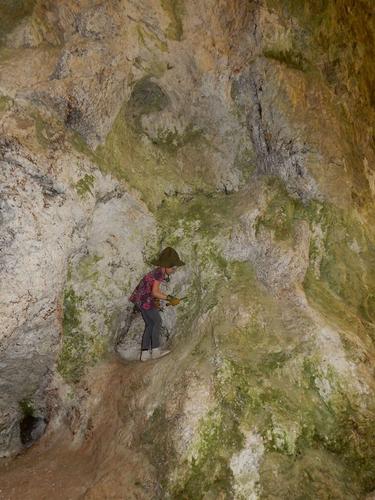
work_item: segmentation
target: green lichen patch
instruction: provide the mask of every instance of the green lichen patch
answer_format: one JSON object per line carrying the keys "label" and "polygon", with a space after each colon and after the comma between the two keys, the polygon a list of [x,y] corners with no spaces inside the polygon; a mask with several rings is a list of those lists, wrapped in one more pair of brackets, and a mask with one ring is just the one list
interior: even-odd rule
{"label": "green lichen patch", "polygon": [[272,8],[283,13],[284,17],[292,16],[304,22],[308,22],[312,27],[318,26],[326,13],[329,4],[328,0],[318,0],[314,1],[308,0],[284,0],[280,1],[272,0],[267,0],[267,4]]}
{"label": "green lichen patch", "polygon": [[185,10],[184,5],[184,0],[161,0],[161,5],[170,19],[170,23],[166,31],[166,35],[168,39],[179,41],[182,39],[183,33],[183,25],[182,18]]}
{"label": "green lichen patch", "polygon": [[81,330],[81,313],[80,308],[83,298],[77,295],[72,287],[66,289],[64,293],[63,316],[63,345],[58,359],[57,368],[61,375],[69,382],[78,382],[83,374],[84,370],[84,355],[86,348],[86,341]]}
{"label": "green lichen patch", "polygon": [[[138,39],[139,43],[147,48],[152,51],[155,46],[162,52],[167,52],[168,48],[167,43],[159,38],[155,33],[147,29],[141,25],[137,25],[137,29]],[[156,64],[163,65],[164,69],[161,74],[166,70],[166,63],[160,62]],[[155,63],[152,61],[151,66]]]}
{"label": "green lichen patch", "polygon": [[271,230],[276,240],[286,241],[292,244],[295,236],[296,224],[302,220],[309,224],[311,230],[309,267],[303,284],[308,297],[317,305],[325,307],[325,311],[333,318],[340,317],[340,323],[347,317],[346,327],[351,324],[351,330],[354,322],[362,321],[369,324],[374,322],[375,268],[375,235],[363,223],[358,213],[336,208],[332,204],[313,201],[304,204],[290,196],[279,180],[271,178],[266,181],[266,207],[256,221],[257,234],[263,228]]}
{"label": "green lichen patch", "polygon": [[8,33],[9,33],[26,17],[31,15],[35,6],[37,0],[2,0],[0,4],[0,43]]}
{"label": "green lichen patch", "polygon": [[184,130],[179,131],[173,126],[160,130],[158,134],[151,133],[143,126],[142,117],[150,114],[162,112],[170,103],[169,97],[159,84],[147,76],[136,83],[130,98],[121,108],[111,130],[108,134],[104,145],[99,145],[95,152],[95,160],[103,172],[108,172],[127,183],[141,193],[143,200],[152,212],[161,204],[163,198],[174,193],[192,191],[199,191],[203,192],[212,191],[216,186],[215,177],[212,173],[211,165],[207,166],[208,149],[212,147],[206,139],[204,131],[192,122]]}
{"label": "green lichen patch", "polygon": [[256,224],[256,233],[262,226],[272,230],[277,240],[293,240],[295,232],[295,225],[297,221],[303,219],[305,215],[302,203],[297,199],[291,198],[284,186],[278,179],[271,177],[267,180],[266,196],[267,194],[267,205],[266,209],[258,218]]}
{"label": "green lichen patch", "polygon": [[298,460],[275,453],[267,455],[261,465],[260,473],[261,477],[262,498],[269,499],[274,498],[275,490],[275,484],[277,484],[277,493],[280,498],[311,499],[353,499],[358,498],[358,491],[350,484],[350,479],[345,476],[345,469],[335,455],[323,450],[313,447],[308,449]]}
{"label": "green lichen patch", "polygon": [[171,238],[176,241],[197,234],[197,240],[207,237],[211,237],[218,233],[218,230],[224,230],[232,224],[242,203],[242,194],[232,193],[227,195],[222,193],[205,193],[203,192],[192,195],[185,195],[168,198],[163,203],[156,215],[162,229],[169,233]]}
{"label": "green lichen patch", "polygon": [[[293,46],[298,48],[310,62],[321,74],[326,83],[342,98],[346,101],[345,107],[351,109],[351,117],[360,112],[359,121],[370,119],[372,114],[371,107],[374,101],[373,85],[371,85],[371,76],[375,71],[374,42],[375,34],[374,25],[370,22],[373,6],[371,0],[362,0],[348,4],[342,1],[338,2],[303,0],[267,0],[267,5],[279,14],[283,20],[287,21],[292,17],[297,23],[291,34]],[[355,73],[355,84],[352,77]]]}
{"label": "green lichen patch", "polygon": [[359,323],[367,324],[370,332],[371,323],[375,321],[372,297],[375,290],[375,274],[374,270],[375,256],[375,236],[362,223],[360,219],[356,214],[337,209],[327,204],[320,205],[316,204],[315,211],[310,213],[312,224],[320,226],[321,232],[321,237],[312,237],[310,249],[310,265],[304,281],[304,287],[307,295],[314,304],[323,309],[333,318],[337,319],[346,329],[352,330],[355,325],[359,327]]}
{"label": "green lichen patch", "polygon": [[39,143],[44,149],[48,149],[50,147],[55,135],[56,131],[54,124],[49,121],[43,117],[40,113],[36,111],[32,111],[31,115],[34,121],[35,131],[36,137]]}
{"label": "green lichen patch", "polygon": [[283,64],[284,64],[290,68],[301,71],[306,71],[308,68],[308,62],[301,53],[291,49],[285,50],[269,49],[264,51],[264,56],[270,59],[275,60]]}
{"label": "green lichen patch", "polygon": [[26,117],[32,120],[34,126],[35,136],[38,143],[44,150],[62,148],[64,145],[66,137],[66,131],[63,123],[59,119],[52,115],[43,114],[34,106],[27,106],[24,110]]}
{"label": "green lichen patch", "polygon": [[95,283],[97,282],[99,276],[99,272],[96,265],[99,262],[104,258],[100,256],[95,254],[93,255],[88,255],[82,258],[79,263],[77,267],[79,278],[83,281],[91,281]]}
{"label": "green lichen patch", "polygon": [[[209,190],[212,180],[208,169],[202,165],[193,164],[186,154],[183,155],[187,167],[181,170],[177,161],[177,154],[179,150],[175,146],[171,147],[167,144],[153,144],[140,128],[140,118],[145,111],[160,109],[161,103],[153,96],[147,104],[142,104],[140,97],[135,99],[130,107],[138,110],[129,120],[129,104],[124,104],[117,117],[104,145],[98,147],[95,152],[98,163],[102,171],[110,173],[119,179],[124,181],[141,193],[143,200],[153,212],[165,196],[165,192],[172,188],[178,190],[194,189]],[[191,136],[178,140],[179,145],[184,145],[189,138],[188,146],[200,150],[204,143],[199,142],[195,136],[193,142]]]}
{"label": "green lichen patch", "polygon": [[67,133],[67,138],[70,144],[74,150],[90,159],[93,163],[98,164],[99,160],[97,156],[93,150],[89,146],[86,142],[84,138],[77,132],[70,129]]}
{"label": "green lichen patch", "polygon": [[145,176],[144,168],[150,172],[150,177],[154,178],[157,185],[157,159],[147,154],[147,147],[143,146],[141,136],[128,126],[125,116],[125,110],[122,109],[116,119],[111,131],[107,136],[105,144],[98,147],[96,152],[100,162],[100,166],[103,171],[110,173],[120,180],[126,181],[137,189],[142,193],[144,198],[149,200],[148,205],[155,201],[153,196],[150,194],[151,189],[148,185],[144,186]]}
{"label": "green lichen patch", "polygon": [[94,191],[93,193],[95,178],[93,175],[85,174],[85,176],[78,181],[75,185],[76,190],[78,194],[81,198],[85,198],[90,193],[93,197],[94,195]]}
{"label": "green lichen patch", "polygon": [[39,114],[34,114],[35,126],[36,136],[38,141],[41,146],[47,149],[50,145],[50,137],[51,129],[50,125],[47,121],[43,120]]}
{"label": "green lichen patch", "polygon": [[59,372],[65,379],[68,383],[75,383],[79,382],[83,375],[87,366],[94,364],[102,358],[108,350],[108,339],[99,333],[95,324],[91,324],[89,328],[85,327],[82,318],[85,311],[84,301],[84,297],[77,294],[70,284],[64,292],[63,317],[63,331],[62,348],[60,352],[57,364],[57,368]]}
{"label": "green lichen patch", "polygon": [[176,129],[172,130],[167,130],[163,129],[159,131],[157,137],[152,138],[152,142],[160,147],[165,150],[173,154],[180,148],[196,141],[204,140],[204,133],[202,129],[190,125],[180,134]]}
{"label": "green lichen patch", "polygon": [[229,232],[237,213],[238,206],[242,204],[242,195],[238,194],[226,195],[222,193],[204,193],[191,196],[181,196],[171,197],[165,200],[157,212],[156,217],[160,230],[160,247],[168,245],[183,249],[183,259],[190,264],[191,278],[189,285],[189,293],[180,314],[181,328],[188,332],[197,318],[217,305],[221,280],[228,280],[231,273],[231,266],[223,256],[215,241],[218,231]]}
{"label": "green lichen patch", "polygon": [[375,487],[375,480],[373,472],[375,465],[375,451],[373,445],[375,437],[375,405],[371,401],[365,407],[359,398],[350,398],[343,391],[338,393],[331,399],[330,408],[334,415],[336,425],[334,431],[328,437],[326,447],[328,450],[343,457],[345,465],[347,465],[349,474],[357,484],[357,486],[364,494],[373,491]]}
{"label": "green lichen patch", "polygon": [[243,183],[246,184],[248,183],[252,175],[255,171],[256,167],[256,160],[254,151],[248,145],[247,147],[240,143],[240,145],[237,151],[234,161],[234,168],[242,173]]}
{"label": "green lichen patch", "polygon": [[94,334],[89,337],[89,348],[87,349],[86,360],[87,365],[92,366],[104,358],[109,349],[110,339],[107,337],[98,333],[95,328],[95,324],[92,327]]}
{"label": "green lichen patch", "polygon": [[[186,249],[185,238],[194,237],[197,250],[193,267],[199,267],[199,283],[194,284],[194,278],[189,289],[200,306],[180,315],[180,321],[192,324],[194,316],[203,314],[205,304],[210,304],[209,310],[218,312],[209,320],[214,349],[219,360],[214,378],[215,396],[218,404],[202,421],[190,461],[184,465],[178,480],[171,485],[172,498],[201,498],[212,497],[233,498],[233,476],[230,466],[231,456],[243,447],[243,429],[255,429],[262,437],[265,449],[260,472],[262,485],[267,482],[269,468],[278,467],[277,477],[282,490],[297,499],[301,487],[306,494],[320,492],[324,482],[327,497],[363,494],[372,487],[369,472],[373,466],[373,456],[367,445],[372,436],[369,423],[374,416],[369,409],[364,419],[359,409],[341,401],[340,377],[335,371],[322,368],[322,360],[310,341],[301,342],[299,335],[283,323],[283,313],[259,288],[252,272],[245,263],[215,265],[215,260],[205,263],[205,249],[214,219],[221,213],[215,201],[203,198],[207,220],[206,224],[194,225],[199,218],[200,210],[190,210],[198,201],[183,204],[184,213],[196,213],[195,219],[177,227],[175,234],[183,236],[179,243]],[[236,296],[237,304],[247,304],[254,312],[247,327],[237,327],[227,320],[225,303],[228,293]],[[298,215],[314,221],[322,211],[310,206]],[[205,359],[210,347],[200,342],[198,351],[194,350],[193,356]],[[307,476],[314,482],[308,487],[304,486]],[[354,434],[351,425],[360,427],[362,431]],[[222,282],[220,287],[215,286],[215,280]],[[203,241],[197,243],[197,232]],[[325,393],[322,387],[329,387],[329,393]],[[356,460],[359,467],[351,467]],[[352,442],[345,442],[344,435]],[[321,465],[326,460],[327,468]]]}
{"label": "green lichen patch", "polygon": [[22,413],[23,417],[33,417],[35,413],[35,408],[33,403],[30,399],[26,398],[24,398],[19,402],[19,406]]}
{"label": "green lichen patch", "polygon": [[[317,355],[298,361],[304,351],[312,348],[307,346],[303,348],[284,331],[285,339],[279,336],[270,322],[262,325],[250,324],[248,329],[236,330],[235,338],[226,338],[221,355],[225,357],[218,369],[217,376],[218,399],[235,413],[234,419],[241,428],[255,428],[262,437],[266,451],[265,460],[270,467],[275,455],[284,455],[283,464],[290,462],[296,483],[290,490],[292,497],[298,494],[298,485],[307,474],[320,475],[327,485],[327,494],[332,496],[338,487],[342,497],[353,489],[359,494],[372,491],[374,484],[370,472],[374,466],[374,454],[367,444],[373,440],[373,421],[375,414],[371,405],[365,410],[354,403],[356,396],[345,396],[340,386],[340,379],[333,369],[328,373],[321,370],[321,361]],[[303,464],[313,448],[317,455],[323,457],[328,455],[332,457],[332,470],[323,471],[318,463],[306,470]],[[321,392],[319,381],[325,377],[333,390],[328,404]],[[282,483],[289,480],[290,469],[278,477]],[[239,343],[243,349],[228,350],[228,346],[234,342]],[[279,350],[272,353],[273,345],[278,345]],[[331,474],[338,479],[331,484]],[[262,485],[266,480],[266,474],[262,479]],[[243,347],[247,344],[247,352]],[[264,321],[264,311],[261,315]]]}
{"label": "green lichen patch", "polygon": [[310,304],[341,331],[341,339],[351,360],[358,361],[363,359],[363,353],[358,343],[370,347],[371,341],[375,336],[373,299],[375,287],[374,263],[375,259],[375,236],[356,211],[340,209],[326,202],[311,201],[305,204],[290,197],[278,181],[270,179],[267,183],[266,196],[266,207],[260,215],[256,224],[257,231],[264,229],[271,230],[276,240],[286,241],[290,246],[294,244],[295,232],[298,222],[305,221],[310,227],[310,242],[309,265],[303,284],[305,292]]}
{"label": "green lichen patch", "polygon": [[[215,343],[219,360],[214,379],[216,400],[218,404],[202,421],[192,452],[193,457],[184,467],[185,473],[179,475],[179,479],[172,489],[172,498],[204,498],[208,497],[233,498],[233,475],[230,465],[231,456],[242,449],[244,442],[243,429],[255,429],[262,436],[267,456],[291,457],[293,461],[299,461],[311,446],[320,447],[336,422],[314,388],[309,388],[308,381],[304,381],[303,368],[297,375],[288,365],[298,358],[300,346],[296,340],[291,350],[291,337],[277,332],[267,320],[266,309],[262,314],[262,323],[252,319],[247,328],[235,328],[223,325],[222,313],[211,326],[214,330]],[[243,299],[249,284],[248,275],[241,264],[237,277],[246,275],[247,286],[243,288],[234,277],[228,285],[229,290],[236,284],[240,303]],[[296,474],[301,480],[305,471],[301,470]],[[262,300],[262,294],[256,291],[257,300]],[[272,351],[278,338],[278,351]],[[294,375],[300,380],[300,386],[295,383]],[[281,481],[287,480],[287,472],[285,477],[280,477]],[[267,310],[268,315],[276,312]],[[291,494],[298,493],[296,488]]]}
{"label": "green lichen patch", "polygon": [[219,498],[228,499],[233,498],[233,474],[229,465],[229,459],[232,453],[242,445],[243,437],[234,418],[230,408],[220,408],[212,411],[203,421],[198,432],[198,443],[195,455],[188,466],[188,474],[182,478],[182,481],[171,490],[171,498],[176,499],[188,499]]}
{"label": "green lichen patch", "polygon": [[9,110],[11,108],[13,101],[12,99],[6,96],[2,95],[0,97],[0,113],[2,113]]}
{"label": "green lichen patch", "polygon": [[[315,328],[310,319],[299,310],[295,310],[296,326],[284,319],[285,311],[259,287],[249,264],[228,262],[220,252],[217,241],[225,237],[237,220],[243,205],[241,192],[232,195],[203,193],[190,196],[176,196],[165,201],[156,214],[161,230],[161,245],[170,244],[181,250],[185,261],[190,264],[188,301],[179,309],[178,321],[185,340],[189,338],[189,328],[197,328],[196,319],[208,314],[210,319],[191,353],[192,359],[201,363],[211,358],[215,368],[212,381],[216,404],[202,420],[186,462],[180,466],[167,488],[173,498],[233,498],[235,481],[231,467],[231,457],[242,450],[245,431],[256,432],[262,439],[264,450],[259,471],[261,487],[266,499],[271,495],[268,485],[270,470],[276,469],[277,480],[284,495],[299,499],[301,490],[307,499],[324,491],[327,498],[358,498],[373,488],[369,472],[374,465],[373,455],[366,444],[373,439],[370,423],[374,415],[369,401],[360,407],[338,373],[324,363],[312,337],[300,334]],[[344,260],[349,268],[353,266],[366,267],[372,247],[370,234],[354,223],[355,217],[328,204],[313,201],[305,204],[292,198],[278,180],[267,179],[264,187],[265,207],[258,221],[258,230],[265,229],[273,231],[275,239],[293,242],[296,224],[303,220],[310,225],[314,242],[311,258],[311,273],[315,272],[316,294],[323,289],[336,301],[329,301],[324,293],[319,299],[324,305],[325,317],[337,325],[349,324],[348,313],[358,320],[360,299],[350,303],[349,280],[334,288],[337,272],[327,270]],[[234,299],[237,310],[251,311],[247,325],[238,326],[231,316]],[[356,272],[350,271],[350,279],[356,283]],[[305,289],[310,301],[313,294]],[[359,293],[354,284],[355,296]]]}

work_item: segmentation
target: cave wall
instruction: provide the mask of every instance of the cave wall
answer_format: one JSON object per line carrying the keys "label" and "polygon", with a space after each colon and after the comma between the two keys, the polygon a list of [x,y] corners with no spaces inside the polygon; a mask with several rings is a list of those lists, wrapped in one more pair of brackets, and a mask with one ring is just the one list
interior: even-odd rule
{"label": "cave wall", "polygon": [[1,448],[4,455],[19,450],[18,424],[22,414],[19,401],[31,401],[36,411],[50,419],[65,408],[64,398],[51,401],[51,388],[71,386],[77,394],[87,367],[102,359],[126,333],[132,319],[127,297],[154,254],[165,244],[175,245],[188,265],[175,278],[174,291],[189,298],[173,315],[174,359],[156,367],[138,406],[147,439],[134,438],[134,446],[143,451],[162,487],[173,498],[269,498],[277,485],[279,496],[354,498],[372,492],[373,440],[374,280],[374,194],[373,107],[374,39],[370,2],[322,2],[282,0],[211,2],[172,0],[135,2],[114,0],[110,2],[43,1],[3,3],[0,56],[2,200],[2,345]]}

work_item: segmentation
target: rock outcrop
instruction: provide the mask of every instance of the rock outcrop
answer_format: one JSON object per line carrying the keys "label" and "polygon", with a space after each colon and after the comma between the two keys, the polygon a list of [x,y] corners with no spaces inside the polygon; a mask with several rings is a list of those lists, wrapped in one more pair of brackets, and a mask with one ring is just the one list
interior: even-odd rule
{"label": "rock outcrop", "polygon": [[[371,2],[264,0],[257,1],[91,0],[4,1],[0,7],[0,115],[1,215],[0,454],[10,457],[47,432],[18,462],[8,458],[1,467],[3,495],[15,498],[29,488],[31,499],[41,495],[24,474],[37,455],[43,462],[51,456],[57,464],[75,463],[67,475],[54,468],[55,484],[63,480],[71,498],[267,498],[364,498],[374,490],[374,377],[375,273],[373,108],[374,42]],[[148,366],[133,364],[142,327],[127,298],[155,254],[166,245],[176,246],[187,265],[177,273],[169,290],[188,298],[177,308],[164,311],[165,339],[172,347],[172,355]],[[59,498],[51,483],[44,482],[39,492]],[[38,422],[38,432],[25,428],[27,421]],[[11,484],[16,474],[24,477],[19,486]]]}

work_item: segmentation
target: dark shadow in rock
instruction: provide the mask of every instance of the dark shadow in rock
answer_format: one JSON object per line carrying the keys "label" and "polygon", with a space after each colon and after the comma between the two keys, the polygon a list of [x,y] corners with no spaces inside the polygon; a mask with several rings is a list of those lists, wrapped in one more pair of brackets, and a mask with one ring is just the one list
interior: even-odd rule
{"label": "dark shadow in rock", "polygon": [[47,421],[42,417],[35,417],[31,415],[26,415],[20,422],[20,436],[21,442],[24,446],[29,447],[42,436],[45,430],[47,425]]}
{"label": "dark shadow in rock", "polygon": [[136,82],[128,102],[126,112],[126,117],[136,130],[141,130],[141,117],[148,114],[161,111],[169,105],[170,101],[169,97],[159,85],[147,77]]}

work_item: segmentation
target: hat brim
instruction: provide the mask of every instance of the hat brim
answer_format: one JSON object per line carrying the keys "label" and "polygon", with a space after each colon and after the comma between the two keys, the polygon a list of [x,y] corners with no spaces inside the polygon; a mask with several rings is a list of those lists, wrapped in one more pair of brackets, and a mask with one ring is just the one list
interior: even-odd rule
{"label": "hat brim", "polygon": [[166,262],[162,260],[157,259],[153,261],[151,261],[151,264],[162,267],[180,267],[185,265],[185,263],[183,261],[179,260],[176,262],[170,263],[172,262]]}

